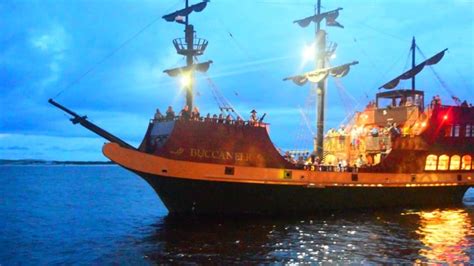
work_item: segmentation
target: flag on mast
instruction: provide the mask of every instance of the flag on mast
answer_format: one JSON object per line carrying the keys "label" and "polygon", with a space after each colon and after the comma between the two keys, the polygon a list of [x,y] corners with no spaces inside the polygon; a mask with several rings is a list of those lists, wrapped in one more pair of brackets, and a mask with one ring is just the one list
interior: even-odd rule
{"label": "flag on mast", "polygon": [[336,21],[336,19],[339,15],[339,11],[337,10],[333,10],[335,11],[328,12],[326,16],[326,25],[329,26],[334,26],[342,28],[344,28],[344,26],[340,24],[340,23]]}

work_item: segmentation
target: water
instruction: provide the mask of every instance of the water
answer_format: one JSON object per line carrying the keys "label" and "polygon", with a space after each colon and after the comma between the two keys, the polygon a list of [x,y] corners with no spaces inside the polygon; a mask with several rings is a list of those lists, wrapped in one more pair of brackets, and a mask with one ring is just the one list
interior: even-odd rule
{"label": "water", "polygon": [[0,265],[33,264],[147,264],[180,262],[215,263],[335,262],[374,263],[406,263],[423,262],[446,263],[474,263],[474,190],[469,190],[465,196],[465,205],[457,208],[384,210],[373,211],[336,212],[310,217],[306,216],[289,218],[275,217],[192,218],[180,219],[167,217],[167,211],[150,187],[138,177],[116,166],[0,166]]}

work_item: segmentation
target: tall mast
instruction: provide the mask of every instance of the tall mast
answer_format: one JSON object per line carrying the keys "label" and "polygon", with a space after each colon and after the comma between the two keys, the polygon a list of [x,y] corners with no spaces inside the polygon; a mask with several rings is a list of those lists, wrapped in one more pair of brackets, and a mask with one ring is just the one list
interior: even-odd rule
{"label": "tall mast", "polygon": [[[326,83],[326,79],[324,79],[314,84],[317,94],[317,119],[316,123],[317,131],[316,139],[314,147],[314,150],[319,158],[323,158],[324,120],[325,101]],[[316,43],[315,47],[316,51],[315,56],[316,66],[316,70],[325,68],[325,62],[326,58],[325,54],[326,50],[326,32],[323,30],[321,30],[321,20],[318,20],[316,24],[316,30],[315,35]],[[317,15],[319,16],[321,13],[321,0],[318,0],[317,5]]]}
{"label": "tall mast", "polygon": [[178,38],[173,40],[173,44],[175,47],[178,54],[185,56],[186,60],[186,66],[163,71],[173,77],[180,76],[184,82],[182,85],[186,92],[186,104],[191,111],[193,107],[193,94],[194,74],[195,70],[203,72],[207,71],[212,61],[208,61],[203,63],[194,64],[194,58],[203,54],[208,44],[207,40],[199,38],[195,38],[194,26],[189,23],[189,15],[193,12],[201,12],[206,6],[209,0],[204,0],[203,2],[189,6],[189,0],[185,0],[185,8],[163,16],[164,19],[169,22],[176,22],[185,26],[185,38]]}
{"label": "tall mast", "polygon": [[[415,54],[416,44],[415,37],[413,36],[411,48],[412,52],[412,69],[415,68]],[[412,91],[416,90],[415,89],[415,76],[417,75],[413,75],[411,83],[412,87]]]}
{"label": "tall mast", "polygon": [[[193,52],[192,54],[194,39],[194,30],[193,25],[189,24],[189,15],[186,15],[185,28],[185,40],[187,45],[186,62],[186,66],[190,68],[193,64]],[[186,75],[188,75],[189,83],[188,81],[186,85],[185,83],[186,97],[186,104],[189,108],[189,110],[192,110],[193,106],[193,82],[194,84],[193,75],[193,71],[189,71],[191,72]],[[185,8],[189,8],[189,5],[188,0],[186,0],[185,7]]]}
{"label": "tall mast", "polygon": [[285,78],[282,80],[291,80],[296,84],[300,86],[305,84],[309,81],[313,83],[312,88],[316,90],[317,94],[317,117],[316,121],[317,133],[314,140],[314,150],[319,158],[323,159],[324,151],[323,152],[324,129],[325,94],[326,92],[327,79],[328,75],[338,78],[345,76],[349,72],[350,66],[357,64],[359,63],[356,61],[333,67],[327,66],[326,61],[328,56],[329,56],[334,52],[337,45],[335,44],[330,47],[329,51],[327,51],[326,38],[326,32],[321,29],[321,22],[325,21],[326,26],[332,26],[341,28],[345,28],[340,24],[336,20],[339,15],[339,11],[343,8],[337,8],[337,9],[321,13],[321,0],[317,0],[317,4],[313,15],[305,18],[293,21],[301,27],[307,27],[311,22],[315,23],[315,65],[316,69],[312,71]]}

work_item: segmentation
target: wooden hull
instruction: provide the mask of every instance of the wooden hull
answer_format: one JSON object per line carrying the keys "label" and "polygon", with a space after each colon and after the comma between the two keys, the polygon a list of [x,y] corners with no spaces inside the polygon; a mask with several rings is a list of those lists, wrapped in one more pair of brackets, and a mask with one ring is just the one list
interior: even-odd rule
{"label": "wooden hull", "polygon": [[240,214],[283,215],[315,213],[322,211],[342,209],[375,208],[441,206],[462,204],[462,198],[469,186],[419,187],[328,187],[322,188],[269,184],[249,184],[233,182],[222,182],[176,178],[148,174],[136,172],[152,186],[171,214],[192,214],[197,215],[208,214],[221,214],[225,215]]}
{"label": "wooden hull", "polygon": [[[316,213],[322,211],[340,209],[438,206],[462,204],[462,198],[467,189],[474,184],[471,172],[461,173],[418,174],[380,173],[365,173],[329,172],[289,169],[249,167],[175,160],[121,147],[114,143],[104,145],[103,151],[106,156],[123,167],[141,176],[152,186],[171,214],[220,215],[243,214],[282,214],[286,215]],[[234,169],[230,174],[224,171],[230,167]]]}

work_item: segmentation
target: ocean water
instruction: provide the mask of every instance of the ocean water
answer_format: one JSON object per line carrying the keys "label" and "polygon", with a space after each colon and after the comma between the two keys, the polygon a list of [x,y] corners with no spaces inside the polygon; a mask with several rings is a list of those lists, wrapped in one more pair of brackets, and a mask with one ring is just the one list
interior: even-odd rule
{"label": "ocean water", "polygon": [[328,213],[315,216],[285,217],[172,218],[167,216],[167,211],[152,189],[137,176],[117,166],[0,166],[0,265],[75,264],[135,264],[144,265],[160,263],[288,263],[307,262],[384,263],[410,263],[421,262],[474,264],[474,192],[471,188],[466,194],[464,205],[456,208],[380,210],[372,210]]}

